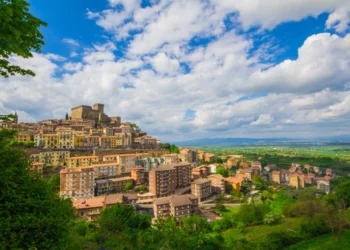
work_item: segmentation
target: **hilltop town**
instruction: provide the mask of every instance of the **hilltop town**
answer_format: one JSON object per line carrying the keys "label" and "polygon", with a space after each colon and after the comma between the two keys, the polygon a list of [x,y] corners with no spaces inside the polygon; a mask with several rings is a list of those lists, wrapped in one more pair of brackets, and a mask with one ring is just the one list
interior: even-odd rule
{"label": "hilltop town", "polygon": [[297,189],[303,188],[308,185],[314,185],[321,192],[330,193],[330,182],[335,176],[330,168],[326,169],[323,176],[320,167],[293,163],[288,170],[282,169],[272,162],[263,167],[260,161],[248,161],[240,155],[232,155],[219,157],[214,154],[191,148],[178,148],[173,145],[169,147],[162,145],[159,140],[148,135],[142,131],[134,124],[127,122],[122,123],[120,117],[110,117],[104,113],[104,104],[94,104],[93,107],[82,105],[71,109],[71,116],[67,115],[65,120],[47,120],[36,123],[18,123],[18,116],[11,122],[2,122],[1,127],[18,131],[14,145],[27,146],[26,150],[31,153],[32,169],[39,173],[48,177],[56,172],[60,177],[59,195],[63,198],[71,198],[79,216],[89,221],[96,219],[104,208],[117,203],[132,205],[138,210],[151,214],[154,218],[170,216],[175,216],[179,224],[183,217],[198,214],[210,220],[215,220],[221,216],[214,212],[218,197],[226,197],[227,203],[241,194],[253,197],[259,193],[259,189],[254,184],[254,179],[261,178],[266,182],[284,185]]}

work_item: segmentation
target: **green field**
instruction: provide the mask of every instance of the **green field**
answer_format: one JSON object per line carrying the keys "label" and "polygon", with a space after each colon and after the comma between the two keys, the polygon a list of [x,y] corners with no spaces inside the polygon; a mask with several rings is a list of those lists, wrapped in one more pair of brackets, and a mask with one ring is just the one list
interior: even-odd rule
{"label": "green field", "polygon": [[285,249],[292,250],[306,249],[309,250],[341,250],[350,249],[350,230],[346,230],[348,231],[344,231],[339,240],[335,237],[334,237],[330,234],[314,238],[313,238],[309,240],[302,241],[287,248]]}

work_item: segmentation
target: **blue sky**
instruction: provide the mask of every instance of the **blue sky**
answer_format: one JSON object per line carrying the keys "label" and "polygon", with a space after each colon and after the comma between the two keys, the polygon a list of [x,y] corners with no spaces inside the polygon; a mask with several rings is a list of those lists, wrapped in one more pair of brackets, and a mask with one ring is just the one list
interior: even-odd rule
{"label": "blue sky", "polygon": [[18,76],[0,80],[0,87],[6,91],[0,91],[0,113],[18,111],[21,121],[37,121],[50,118],[62,118],[72,107],[80,104],[91,105],[96,102],[104,102],[108,115],[121,115],[123,119],[137,123],[141,128],[163,140],[179,140],[204,137],[288,137],[297,138],[349,134],[350,116],[350,28],[350,4],[344,0],[293,0],[277,1],[255,0],[241,1],[195,0],[187,1],[153,0],[57,1],[31,0],[31,13],[48,23],[48,27],[41,29],[46,43],[41,52],[26,60],[13,56],[13,63],[35,70],[37,76],[33,78]]}

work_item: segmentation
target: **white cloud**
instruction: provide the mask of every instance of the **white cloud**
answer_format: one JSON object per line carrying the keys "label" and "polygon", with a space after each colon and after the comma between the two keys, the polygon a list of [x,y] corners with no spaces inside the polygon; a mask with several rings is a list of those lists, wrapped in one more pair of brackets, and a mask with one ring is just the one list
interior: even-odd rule
{"label": "white cloud", "polygon": [[80,70],[83,66],[83,64],[79,62],[80,63],[73,63],[70,62],[65,64],[64,63],[63,67],[65,70],[72,71],[76,71]]}
{"label": "white cloud", "polygon": [[263,114],[259,115],[258,119],[250,123],[250,125],[268,125],[272,123],[273,121],[273,117],[269,114]]}
{"label": "white cloud", "polygon": [[150,61],[152,63],[153,67],[158,73],[163,74],[171,74],[171,75],[175,73],[179,70],[180,66],[179,61],[176,59],[172,59],[168,57],[165,53],[158,53],[155,57],[151,58]]}
{"label": "white cloud", "polygon": [[[340,133],[347,133],[350,125],[350,93],[349,89],[350,79],[349,65],[350,51],[350,35],[339,36],[326,33],[309,36],[299,49],[297,58],[272,65],[262,63],[261,59],[280,49],[273,41],[267,41],[252,55],[255,42],[253,37],[243,33],[238,27],[225,32],[223,21],[228,13],[239,11],[240,17],[235,16],[245,28],[257,25],[270,29],[284,21],[301,19],[309,15],[315,16],[324,11],[336,13],[345,1],[320,1],[318,6],[315,1],[287,1],[283,4],[278,0],[265,1],[263,7],[260,1],[233,1],[159,1],[148,8],[140,8],[140,1],[109,1],[110,6],[123,5],[124,9],[114,7],[97,13],[88,11],[88,17],[93,19],[117,40],[101,44],[95,43],[89,48],[84,48],[81,59],[76,52],[71,52],[71,58],[60,64],[60,55],[35,54],[28,60],[12,56],[11,62],[36,71],[36,78],[18,76],[0,80],[0,112],[20,111],[22,119],[62,118],[74,106],[81,104],[105,103],[106,111],[108,115],[120,115],[124,121],[129,120],[138,124],[144,130],[165,140],[178,140],[199,137],[222,136],[226,137],[245,136],[259,137],[278,136],[309,136]],[[138,30],[138,35],[132,37],[124,57],[115,56],[121,38],[130,38],[130,30]],[[188,42],[212,37],[208,44],[191,47]],[[184,111],[189,109],[197,111],[195,117],[184,121]],[[190,70],[184,72],[181,65],[187,65]],[[64,74],[57,78],[57,72]]]}
{"label": "white cloud", "polygon": [[316,17],[323,12],[331,12],[335,9],[344,6],[348,4],[348,0],[282,0],[284,1],[278,0],[247,0],[243,1],[233,0],[227,0],[223,1],[219,0],[212,0],[212,2],[216,4],[219,9],[228,9],[232,11],[239,11],[239,19],[242,23],[244,30],[254,26],[260,26],[265,29],[272,29],[281,23],[289,21],[298,21],[308,16]]}
{"label": "white cloud", "polygon": [[327,33],[309,36],[298,50],[298,58],[295,60],[286,60],[279,64],[265,71],[259,70],[255,72],[250,76],[249,83],[244,88],[256,91],[279,92],[299,92],[308,93],[322,90],[327,88],[340,90],[345,88],[346,83],[350,82],[350,73],[349,69],[350,57],[350,34],[342,38],[336,35],[331,35]]}
{"label": "white cloud", "polygon": [[326,22],[326,25],[328,29],[334,28],[337,32],[342,33],[347,32],[345,31],[349,30],[350,24],[350,3],[348,3],[348,4],[335,9],[335,11],[329,15],[329,16]]}
{"label": "white cloud", "polygon": [[74,57],[78,56],[78,53],[77,53],[73,51],[73,52],[70,53],[70,57]]}
{"label": "white cloud", "polygon": [[68,44],[78,47],[79,45],[78,41],[75,40],[70,38],[64,38],[62,41],[67,44]]}

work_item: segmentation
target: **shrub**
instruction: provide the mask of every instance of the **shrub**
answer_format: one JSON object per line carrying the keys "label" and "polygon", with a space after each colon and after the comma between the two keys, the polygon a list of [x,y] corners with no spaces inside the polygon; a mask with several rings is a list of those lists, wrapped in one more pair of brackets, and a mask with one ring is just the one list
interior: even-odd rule
{"label": "shrub", "polygon": [[282,219],[283,221],[283,216],[280,214],[272,212],[270,212],[266,214],[265,215],[263,220],[264,224],[268,224],[271,225],[281,223]]}

